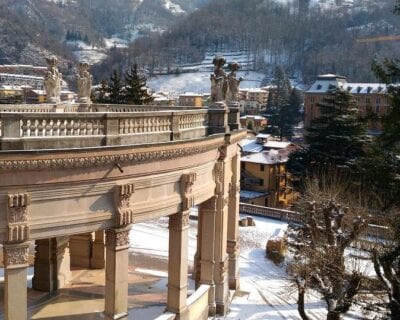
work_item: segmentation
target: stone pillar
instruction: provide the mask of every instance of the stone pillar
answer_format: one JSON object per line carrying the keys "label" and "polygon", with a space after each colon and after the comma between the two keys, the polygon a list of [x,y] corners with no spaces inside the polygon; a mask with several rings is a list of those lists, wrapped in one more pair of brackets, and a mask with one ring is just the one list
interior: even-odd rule
{"label": "stone pillar", "polygon": [[215,224],[215,248],[214,257],[215,263],[214,272],[215,290],[216,312],[220,315],[224,315],[227,313],[229,304],[229,293],[227,271],[228,266],[227,243],[228,209],[227,205],[228,201],[226,183],[227,174],[226,171],[226,163],[223,161],[218,161],[215,166],[214,172],[216,184],[216,201]]}
{"label": "stone pillar", "polygon": [[167,310],[177,314],[177,319],[186,319],[188,315],[186,302],[187,298],[188,274],[188,240],[189,218],[189,211],[186,210],[169,217],[169,249],[168,272],[168,285]]}
{"label": "stone pillar", "polygon": [[228,270],[229,280],[229,289],[234,290],[239,289],[239,262],[238,260],[240,251],[239,250],[239,230],[238,226],[239,216],[240,188],[240,159],[239,154],[232,159],[232,176],[229,191],[228,216],[228,234],[227,251],[229,258]]}
{"label": "stone pillar", "polygon": [[196,289],[201,285],[200,281],[201,275],[200,277],[201,271],[201,251],[202,235],[202,231],[203,215],[201,215],[199,210],[198,215],[198,220],[197,235],[197,239],[196,252],[194,258],[193,274],[193,278],[195,281],[195,287]]}
{"label": "stone pillar", "polygon": [[229,111],[228,120],[230,131],[236,130],[240,129],[240,115],[239,104],[236,102],[230,102],[228,106],[229,107]]}
{"label": "stone pillar", "polygon": [[92,236],[91,232],[86,234],[74,235],[70,237],[70,252],[71,266],[78,267],[86,268],[90,268],[91,259],[92,241]]}
{"label": "stone pillar", "polygon": [[129,242],[129,234],[130,226],[112,229],[106,231],[106,258],[105,281],[105,308],[104,315],[106,320],[127,319],[128,315],[128,266],[129,258],[128,254]]}
{"label": "stone pillar", "polygon": [[229,133],[230,129],[229,131],[228,118],[229,110],[225,102],[215,102],[209,107],[208,114],[208,133],[210,134],[223,133]]}
{"label": "stone pillar", "polygon": [[205,284],[210,286],[209,295],[209,315],[213,317],[216,313],[215,292],[214,271],[215,263],[214,256],[215,228],[216,200],[215,196],[199,206],[199,216],[201,216],[201,222],[202,222],[200,239],[201,243],[200,246],[201,250],[200,255],[201,258],[200,263],[200,284]]}
{"label": "stone pillar", "polygon": [[63,288],[69,283],[71,279],[69,250],[68,245],[69,237],[57,237],[59,238],[44,239],[35,241],[36,248],[34,264],[34,275],[32,282],[33,289],[41,291],[50,292]]}
{"label": "stone pillar", "polygon": [[4,277],[4,320],[22,320],[27,319],[27,278],[28,256],[30,229],[28,215],[29,215],[30,195],[27,193],[19,193],[17,194],[8,194],[7,198],[6,213],[7,232],[6,241],[3,245]]}
{"label": "stone pillar", "polygon": [[20,243],[18,244],[3,244],[4,270],[4,320],[23,320],[27,319],[27,278],[28,256],[29,243]]}
{"label": "stone pillar", "polygon": [[104,235],[104,230],[102,230],[95,232],[94,239],[92,243],[91,259],[90,264],[91,269],[104,269],[105,265],[105,256]]}

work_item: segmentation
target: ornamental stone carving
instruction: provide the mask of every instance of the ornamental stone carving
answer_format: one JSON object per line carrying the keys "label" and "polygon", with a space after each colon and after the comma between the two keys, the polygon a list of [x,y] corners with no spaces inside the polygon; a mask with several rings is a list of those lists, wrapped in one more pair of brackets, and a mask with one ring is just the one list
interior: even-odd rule
{"label": "ornamental stone carving", "polygon": [[222,195],[224,191],[224,163],[222,162],[217,162],[214,167],[214,178],[216,186],[215,193],[218,195]]}
{"label": "ornamental stone carving", "polygon": [[236,197],[240,192],[240,188],[239,184],[238,184],[235,182],[231,182],[229,185],[229,196],[232,197]]}
{"label": "ornamental stone carving", "polygon": [[189,211],[184,211],[180,212],[170,216],[169,219],[169,229],[174,230],[181,230],[188,227],[189,225]]}
{"label": "ornamental stone carving", "polygon": [[28,245],[18,246],[14,246],[4,245],[4,266],[7,268],[20,267],[24,267],[28,266]]}
{"label": "ornamental stone carving", "polygon": [[228,74],[227,79],[227,96],[226,98],[227,102],[231,104],[233,101],[233,103],[238,101],[238,95],[240,82],[244,79],[241,78],[237,79],[236,71],[240,68],[240,66],[237,62],[233,62],[228,64],[228,68],[232,71]]}
{"label": "ornamental stone carving", "polygon": [[95,156],[79,157],[75,157],[59,159],[55,158],[27,160],[0,160],[0,170],[20,170],[37,169],[60,168],[84,168],[104,165],[127,162],[132,163],[130,164],[157,161],[168,160],[180,157],[186,157],[192,155],[199,154],[217,148],[220,144],[220,142],[215,142],[208,144],[171,149],[143,152],[136,152]]}
{"label": "ornamental stone carving", "polygon": [[123,249],[127,247],[129,247],[129,228],[124,228],[120,229],[116,228],[118,229],[110,229],[106,230],[106,246],[112,249]]}
{"label": "ornamental stone carving", "polygon": [[78,102],[85,103],[89,103],[91,102],[90,98],[92,86],[93,77],[92,76],[89,72],[89,64],[86,62],[80,62],[78,68],[77,80],[78,94]]}
{"label": "ornamental stone carving", "polygon": [[182,210],[188,210],[192,207],[193,207],[195,203],[193,194],[192,193],[192,188],[197,178],[197,177],[196,173],[190,173],[186,174],[183,174],[181,178],[181,185],[182,205]]}
{"label": "ornamental stone carving", "polygon": [[211,85],[211,101],[214,102],[224,101],[226,99],[227,87],[227,78],[226,74],[222,68],[226,62],[225,58],[217,56],[213,59],[214,69],[214,73],[210,75]]}
{"label": "ornamental stone carving", "polygon": [[115,204],[117,209],[116,224],[117,227],[125,226],[131,224],[133,220],[133,210],[131,206],[130,198],[131,200],[131,195],[135,192],[133,184],[126,184],[124,185],[120,185],[116,186],[116,202]]}
{"label": "ornamental stone carving", "polygon": [[7,241],[11,243],[19,242],[23,242],[29,239],[28,211],[28,207],[30,203],[30,198],[29,194],[25,193],[21,193],[17,194],[8,194],[7,211],[7,218],[8,228]]}
{"label": "ornamental stone carving", "polygon": [[46,59],[48,66],[48,70],[45,75],[44,80],[44,86],[46,93],[46,98],[48,102],[52,103],[56,103],[60,102],[61,85],[62,81],[62,75],[59,71],[57,66],[58,60],[55,56],[50,58]]}

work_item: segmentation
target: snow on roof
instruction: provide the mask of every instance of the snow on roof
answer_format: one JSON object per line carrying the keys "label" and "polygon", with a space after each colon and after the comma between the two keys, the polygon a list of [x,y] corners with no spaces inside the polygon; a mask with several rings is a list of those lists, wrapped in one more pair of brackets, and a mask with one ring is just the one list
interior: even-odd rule
{"label": "snow on roof", "polygon": [[260,133],[258,134],[257,134],[256,138],[263,139],[267,139],[272,136],[270,134],[266,134]]}
{"label": "snow on roof", "polygon": [[277,141],[269,141],[264,144],[265,149],[266,148],[279,149],[285,149],[291,145],[292,144],[291,142]]}
{"label": "snow on roof", "polygon": [[260,120],[264,120],[264,119],[266,120],[267,118],[261,116],[255,115],[246,115],[239,118],[242,119],[249,119]]}
{"label": "snow on roof", "polygon": [[274,150],[269,150],[271,151],[266,151],[252,154],[242,157],[241,160],[243,162],[247,162],[261,164],[271,164],[282,163],[287,162],[288,158],[287,154],[280,154],[278,151]]}
{"label": "snow on roof", "polygon": [[240,141],[240,144],[244,153],[258,153],[262,151],[263,150],[263,146],[260,144],[255,141],[257,140],[251,139],[242,139],[244,140]]}
{"label": "snow on roof", "polygon": [[260,192],[245,190],[240,190],[240,198],[251,199],[253,199],[265,196],[269,194],[270,193],[264,192]]}
{"label": "snow on roof", "polygon": [[340,88],[354,94],[382,93],[387,93],[387,85],[380,83],[351,83],[347,82],[345,77],[337,75],[331,74],[326,74],[324,75],[320,75],[314,83],[306,93],[324,93],[333,87]]}
{"label": "snow on roof", "polygon": [[197,93],[190,92],[186,92],[179,95],[180,96],[189,96],[202,97],[202,95]]}

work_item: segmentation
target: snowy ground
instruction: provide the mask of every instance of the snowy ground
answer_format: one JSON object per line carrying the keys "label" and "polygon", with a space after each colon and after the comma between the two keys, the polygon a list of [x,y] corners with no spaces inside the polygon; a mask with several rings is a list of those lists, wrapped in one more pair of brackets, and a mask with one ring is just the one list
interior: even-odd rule
{"label": "snowy ground", "polygon": [[[284,263],[280,265],[276,265],[265,257],[265,244],[277,228],[285,228],[286,224],[282,222],[260,217],[253,217],[256,223],[255,227],[240,228],[241,241],[240,270],[240,289],[232,299],[231,310],[225,319],[238,320],[261,320],[299,319],[296,301],[296,291],[286,272]],[[144,253],[167,258],[168,252],[168,220],[164,218],[150,223],[143,223],[134,225],[130,234],[131,244],[131,251],[135,253]],[[311,293],[307,299],[306,308],[310,318],[314,320],[326,318],[325,304],[316,293]],[[189,263],[192,264],[196,246],[197,221],[190,220],[189,240]],[[363,315],[359,312],[351,311],[342,319],[368,319],[367,315]],[[152,308],[147,308],[148,312],[159,312],[159,306]],[[143,308],[132,312],[146,313]],[[156,271],[143,270],[147,272],[160,272]],[[189,287],[192,288],[192,282]]]}

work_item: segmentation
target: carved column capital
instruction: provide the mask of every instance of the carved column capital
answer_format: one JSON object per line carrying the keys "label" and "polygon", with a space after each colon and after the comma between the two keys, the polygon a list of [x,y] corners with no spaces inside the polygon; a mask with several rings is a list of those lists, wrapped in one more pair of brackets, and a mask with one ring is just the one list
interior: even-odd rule
{"label": "carved column capital", "polygon": [[131,196],[135,191],[134,184],[127,184],[123,185],[117,185],[115,189],[115,205],[117,210],[116,219],[116,227],[121,227],[126,226],[132,223],[133,219],[133,210],[131,206]]}
{"label": "carved column capital", "polygon": [[183,211],[170,216],[169,217],[169,229],[172,230],[182,230],[189,227],[189,211]]}
{"label": "carved column capital", "polygon": [[114,250],[118,250],[127,249],[129,246],[129,237],[130,227],[126,227],[124,228],[120,228],[110,229],[106,230],[106,246],[110,249]]}
{"label": "carved column capital", "polygon": [[30,202],[30,197],[28,193],[19,193],[17,194],[8,194],[7,209],[7,224],[8,222],[7,242],[11,243],[24,242],[29,239],[28,209]]}
{"label": "carved column capital", "polygon": [[197,178],[197,177],[196,173],[192,172],[191,173],[183,174],[180,181],[181,183],[182,208],[182,210],[188,210],[192,207],[194,206],[195,202],[194,197],[192,193],[192,188]]}
{"label": "carved column capital", "polygon": [[11,245],[5,244],[3,247],[3,253],[4,255],[3,259],[4,267],[9,269],[16,268],[27,267],[28,265],[28,253],[29,245],[28,243],[25,243],[16,245]]}

